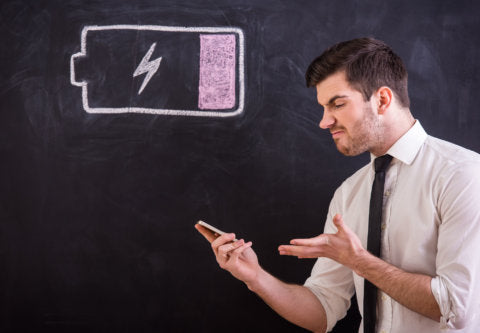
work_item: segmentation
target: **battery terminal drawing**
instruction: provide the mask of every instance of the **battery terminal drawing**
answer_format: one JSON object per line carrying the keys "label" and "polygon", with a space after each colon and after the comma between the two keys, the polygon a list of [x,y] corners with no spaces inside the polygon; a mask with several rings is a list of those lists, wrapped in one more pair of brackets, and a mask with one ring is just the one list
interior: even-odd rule
{"label": "battery terminal drawing", "polygon": [[82,88],[81,92],[83,109],[89,113],[115,114],[120,113],[138,113],[214,117],[229,117],[239,115],[244,111],[245,97],[245,57],[244,34],[240,28],[224,27],[184,27],[145,25],[111,25],[107,26],[85,26],[81,33],[80,51],[71,55],[70,66],[70,76],[71,84]]}

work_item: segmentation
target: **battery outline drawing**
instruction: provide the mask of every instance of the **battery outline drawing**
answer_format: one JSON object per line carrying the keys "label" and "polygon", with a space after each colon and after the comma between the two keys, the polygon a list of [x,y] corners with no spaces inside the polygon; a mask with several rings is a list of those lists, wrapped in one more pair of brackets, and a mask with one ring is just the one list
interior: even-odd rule
{"label": "battery outline drawing", "polygon": [[[245,75],[244,62],[245,52],[243,31],[239,28],[231,27],[191,27],[171,26],[149,25],[111,25],[101,26],[93,25],[83,27],[81,34],[81,47],[80,52],[75,53],[71,56],[70,63],[70,78],[71,84],[82,88],[82,103],[84,110],[88,113],[113,114],[128,113],[155,114],[189,116],[212,117],[230,117],[238,115],[242,113],[244,109],[245,99]],[[238,38],[238,105],[235,110],[223,111],[207,110],[209,111],[195,110],[169,109],[160,109],[141,107],[90,107],[88,99],[88,81],[77,81],[75,75],[75,59],[87,56],[87,34],[91,31],[104,31],[108,30],[128,30],[174,32],[216,33],[225,33],[236,34]]]}

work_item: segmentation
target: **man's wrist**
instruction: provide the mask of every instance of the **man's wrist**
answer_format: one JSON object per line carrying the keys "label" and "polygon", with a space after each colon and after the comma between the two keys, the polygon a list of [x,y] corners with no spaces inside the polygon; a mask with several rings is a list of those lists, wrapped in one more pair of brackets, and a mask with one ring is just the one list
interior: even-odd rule
{"label": "man's wrist", "polygon": [[264,289],[266,284],[269,277],[269,274],[264,270],[260,267],[253,279],[249,281],[244,281],[249,290],[255,293],[259,294]]}
{"label": "man's wrist", "polygon": [[359,276],[365,278],[368,270],[371,263],[376,257],[374,256],[369,252],[365,249],[362,249],[355,258],[355,260],[353,260],[350,268]]}

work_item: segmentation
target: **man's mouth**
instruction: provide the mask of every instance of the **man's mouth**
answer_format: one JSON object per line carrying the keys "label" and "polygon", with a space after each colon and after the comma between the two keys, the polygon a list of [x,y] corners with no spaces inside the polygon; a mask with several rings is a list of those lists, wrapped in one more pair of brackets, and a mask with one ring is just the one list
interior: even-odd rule
{"label": "man's mouth", "polygon": [[344,132],[343,130],[334,130],[332,131],[331,132],[332,138],[335,139],[341,136]]}

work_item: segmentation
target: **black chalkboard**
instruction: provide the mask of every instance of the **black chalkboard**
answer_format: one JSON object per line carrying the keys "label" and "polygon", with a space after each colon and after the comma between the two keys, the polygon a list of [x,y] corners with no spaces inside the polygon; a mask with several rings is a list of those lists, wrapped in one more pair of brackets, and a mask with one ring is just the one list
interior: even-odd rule
{"label": "black chalkboard", "polygon": [[[264,268],[284,280],[303,284],[314,262],[278,256],[277,247],[293,238],[317,235],[322,231],[329,201],[337,185],[370,159],[367,155],[347,159],[337,152],[328,134],[317,127],[322,112],[316,104],[314,90],[305,88],[304,73],[310,61],[332,43],[362,36],[373,36],[388,42],[404,60],[409,70],[412,111],[430,134],[480,152],[480,116],[474,99],[480,89],[480,8],[476,1],[377,1],[139,0],[97,1],[62,0],[0,1],[1,46],[0,77],[0,332],[303,332],[279,317],[242,284],[217,267],[207,242],[192,228],[198,218],[252,241]],[[199,104],[200,56],[200,35],[232,35],[233,49],[220,50],[233,77],[224,95],[232,99],[222,104]],[[93,83],[88,106],[127,111],[108,113],[86,112],[81,86],[72,84],[72,55],[81,52],[81,33],[86,26],[142,26],[236,28],[244,35],[233,31],[173,32],[156,35],[151,31],[88,35],[89,57],[75,59],[76,80]],[[134,70],[152,47],[148,64],[163,55],[159,68],[140,95],[139,90],[152,67],[144,67],[143,74],[133,77]],[[358,314],[353,310],[335,332],[352,332],[358,324]],[[187,114],[145,112],[153,109],[193,111]],[[136,106],[144,112],[132,112]]]}

